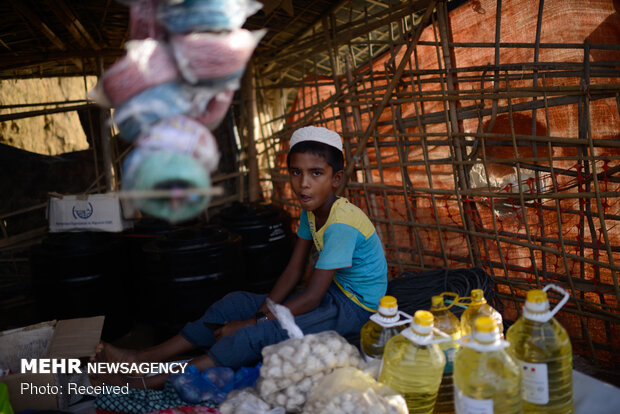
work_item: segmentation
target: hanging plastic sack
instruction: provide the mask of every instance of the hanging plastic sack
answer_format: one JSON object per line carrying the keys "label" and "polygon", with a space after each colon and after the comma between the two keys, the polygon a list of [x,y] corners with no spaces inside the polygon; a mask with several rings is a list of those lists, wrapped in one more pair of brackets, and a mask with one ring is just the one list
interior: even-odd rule
{"label": "hanging plastic sack", "polygon": [[144,149],[174,151],[191,156],[196,160],[201,163],[206,170],[210,172],[216,170],[219,162],[219,153],[215,139],[209,130],[198,122],[183,115],[173,115],[166,118],[152,126],[148,134],[136,141],[136,145]]}
{"label": "hanging plastic sack", "polygon": [[303,410],[304,414],[328,414],[332,413],[355,414],[407,414],[408,410],[404,398],[391,388],[374,380],[371,376],[357,369],[350,367],[338,369],[323,378],[311,393]]}
{"label": "hanging plastic sack", "polygon": [[157,39],[163,39],[165,35],[165,30],[158,22],[156,16],[158,0],[135,0],[130,2],[129,6],[130,16],[129,29],[130,35],[130,39],[144,39],[148,38]]}
{"label": "hanging plastic sack", "polygon": [[107,69],[102,76],[95,89],[89,93],[89,97],[97,102],[101,107],[117,107],[139,93],[151,87],[176,80],[180,77],[173,57],[166,46],[161,42],[151,39],[128,41],[125,46],[128,53]]}
{"label": "hanging plastic sack", "polygon": [[144,91],[127,101],[114,112],[114,120],[122,137],[130,142],[141,136],[148,134],[152,125],[164,118],[177,114],[184,114],[190,112],[192,108],[191,98],[185,89],[178,83],[173,82],[156,86]]}
{"label": "hanging plastic sack", "polygon": [[[136,191],[147,194],[143,196],[131,198],[132,204],[140,210],[153,216],[173,222],[178,222],[195,217],[205,209],[210,200],[209,190],[211,186],[210,176],[202,164],[190,156],[174,151],[155,150],[142,148],[138,148],[130,153],[123,164],[123,191]],[[187,194],[182,190],[198,189],[207,190],[199,194],[195,193]],[[146,196],[150,192],[157,192],[157,190],[166,190],[166,195]]]}
{"label": "hanging plastic sack", "polygon": [[205,79],[224,79],[234,74],[241,74],[257,45],[267,30],[250,31],[243,29],[237,29],[230,32],[222,33],[193,33],[186,35],[173,35],[170,41],[171,47],[182,75],[189,82],[193,84]]}
{"label": "hanging plastic sack", "polygon": [[158,9],[158,20],[172,33],[183,33],[207,31],[232,30],[239,28],[244,24],[247,18],[262,8],[262,4],[254,0],[186,0],[181,2],[177,1],[162,1]]}
{"label": "hanging plastic sack", "polygon": [[278,407],[271,409],[269,405],[258,397],[253,389],[248,388],[240,391],[232,391],[229,395],[227,400],[220,405],[219,410],[221,414],[286,414],[285,408]]}
{"label": "hanging plastic sack", "polygon": [[207,128],[212,131],[218,127],[226,115],[233,99],[235,91],[233,90],[226,90],[217,93],[207,100],[207,99],[198,104],[199,111],[195,119]]}
{"label": "hanging plastic sack", "polygon": [[290,339],[266,347],[262,349],[263,363],[259,380],[257,384],[260,395],[262,399],[273,406],[286,408],[287,412],[300,412],[308,395],[323,377],[337,368],[348,367],[360,368],[363,364],[358,350],[335,331],[327,331],[315,334],[304,335],[295,322],[293,316],[288,308],[274,303],[268,299],[269,308],[289,335]]}

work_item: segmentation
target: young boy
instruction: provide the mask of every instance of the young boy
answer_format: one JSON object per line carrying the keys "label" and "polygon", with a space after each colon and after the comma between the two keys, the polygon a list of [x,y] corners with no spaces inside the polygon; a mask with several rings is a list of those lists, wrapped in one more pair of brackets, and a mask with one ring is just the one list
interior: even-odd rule
{"label": "young boy", "polygon": [[[387,286],[387,265],[381,242],[371,222],[363,212],[344,198],[338,198],[334,193],[343,180],[344,166],[341,138],[337,133],[322,127],[309,126],[296,130],[292,135],[287,161],[292,189],[303,208],[297,233],[299,237],[290,261],[268,296],[243,292],[233,292],[212,305],[199,320],[187,324],[178,335],[159,345],[142,351],[121,350],[105,343],[100,350],[100,358],[126,362],[149,361],[163,361],[196,348],[206,348],[207,354],[191,361],[200,371],[214,365],[231,367],[252,366],[261,360],[261,348],[287,339],[288,335],[267,308],[266,297],[289,308],[297,324],[305,334],[334,330],[344,336],[358,333],[371,314],[377,309],[379,300],[385,293]],[[301,279],[313,242],[318,252],[318,259],[306,288],[301,294],[291,294]],[[165,381],[165,375],[146,378],[147,387],[161,387]],[[105,383],[114,382],[142,387],[142,381],[131,382],[126,378],[113,381],[106,377]]]}

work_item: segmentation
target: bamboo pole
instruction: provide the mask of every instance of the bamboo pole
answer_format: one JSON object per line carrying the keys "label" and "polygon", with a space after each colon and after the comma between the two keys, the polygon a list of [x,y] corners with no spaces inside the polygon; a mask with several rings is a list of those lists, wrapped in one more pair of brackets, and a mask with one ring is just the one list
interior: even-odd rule
{"label": "bamboo pole", "polygon": [[[616,303],[620,303],[620,288],[616,271],[614,265],[614,256],[611,251],[611,246],[607,226],[602,213],[603,209],[601,199],[602,192],[599,186],[596,163],[592,162],[590,163],[592,171],[593,183],[595,190],[595,198],[600,224],[600,228],[606,248],[609,262],[612,270],[612,276],[614,284],[616,297]],[[594,147],[592,143],[592,130],[590,110],[590,99],[586,93],[584,99],[584,107],[587,121],[586,128],[586,138],[588,141],[588,149],[593,157],[595,154]],[[588,41],[586,38],[584,50],[584,57],[586,70],[585,72],[586,76],[588,75],[589,59]],[[586,78],[586,85],[589,85],[589,78]]]}
{"label": "bamboo pole", "polygon": [[0,115],[0,122],[14,121],[15,120],[29,118],[37,116],[48,115],[60,113],[71,112],[83,109],[93,108],[98,107],[94,104],[82,104],[80,105],[75,105],[58,108],[47,109],[21,112],[9,114]]}
{"label": "bamboo pole", "polygon": [[256,102],[256,98],[254,86],[254,67],[251,60],[246,67],[242,81],[243,109],[244,107],[246,133],[245,140],[247,148],[248,176],[249,181],[248,188],[249,202],[257,202],[260,198],[261,191],[260,191],[258,162],[256,148],[255,138],[256,134],[255,127],[256,111],[257,113]]}
{"label": "bamboo pole", "polygon": [[[365,147],[367,142],[375,127],[382,112],[390,98],[392,92],[399,81],[406,64],[416,46],[418,40],[422,33],[422,29],[428,21],[436,4],[436,0],[431,0],[425,12],[421,22],[418,26],[409,44],[395,73],[393,78],[390,82],[382,99],[380,104],[376,108],[373,116],[364,134],[360,139],[360,143],[353,156],[354,159],[358,159]],[[349,164],[345,171],[345,177],[342,185],[338,192],[342,192],[354,168],[354,164]]]}
{"label": "bamboo pole", "polygon": [[[110,138],[109,118],[109,111],[104,108],[100,108],[100,116],[101,138],[103,158],[103,168],[105,173],[106,183],[106,191],[109,192],[117,189],[116,176],[112,160],[112,154]],[[98,58],[97,63],[98,63],[99,77],[101,77],[104,71],[102,58]]]}
{"label": "bamboo pole", "polygon": [[[448,139],[452,141],[457,163],[456,165],[457,177],[458,177],[457,184],[458,188],[469,188],[469,181],[463,165],[459,163],[463,161],[464,147],[459,136],[452,134],[461,130],[457,116],[457,101],[448,101],[449,111],[448,110],[449,123],[446,127],[448,134]],[[448,32],[450,25],[446,2],[442,2],[438,8],[438,21],[441,43],[441,47],[445,69],[446,92],[450,93],[458,90],[456,85],[455,76],[451,71],[452,67],[452,54],[447,44],[449,39]],[[464,212],[462,206],[465,210],[474,211],[478,211],[474,202],[460,199],[458,203],[462,221],[465,229],[474,229],[475,225],[473,222],[469,213]],[[472,264],[478,267],[482,266],[478,240],[467,235],[466,240],[472,253]],[[442,83],[442,95],[444,90]]]}
{"label": "bamboo pole", "polygon": [[[353,115],[353,121],[355,126],[354,133],[357,138],[362,129],[362,123],[359,108],[355,107],[351,107],[351,111]],[[364,192],[366,196],[368,208],[373,217],[377,217],[379,213],[376,197],[375,195]],[[351,60],[350,55],[345,55],[345,62],[347,82],[352,85],[353,79]],[[365,180],[361,180],[363,185],[366,182],[372,183],[374,180],[370,170],[365,170]],[[363,167],[369,164],[368,152],[364,151],[361,160]],[[377,232],[381,240],[383,240],[383,235],[381,229],[377,229]],[[353,92],[357,92],[357,89],[354,85]],[[353,162],[351,160],[347,162]]]}

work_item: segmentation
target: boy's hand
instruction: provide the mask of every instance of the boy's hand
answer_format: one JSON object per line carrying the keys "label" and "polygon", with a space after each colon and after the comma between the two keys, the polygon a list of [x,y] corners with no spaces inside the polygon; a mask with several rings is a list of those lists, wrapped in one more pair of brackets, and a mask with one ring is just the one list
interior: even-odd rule
{"label": "boy's hand", "polygon": [[233,334],[242,328],[246,326],[254,325],[256,322],[254,318],[249,318],[251,319],[240,321],[233,321],[225,323],[222,327],[214,331],[214,334],[217,341],[222,338],[229,335]]}

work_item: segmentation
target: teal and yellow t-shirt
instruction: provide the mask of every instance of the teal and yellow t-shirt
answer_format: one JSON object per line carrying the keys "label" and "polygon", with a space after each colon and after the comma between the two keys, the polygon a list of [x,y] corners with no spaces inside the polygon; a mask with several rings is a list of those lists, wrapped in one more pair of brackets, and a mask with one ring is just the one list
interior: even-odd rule
{"label": "teal and yellow t-shirt", "polygon": [[332,205],[329,217],[321,229],[316,229],[314,213],[302,210],[299,228],[296,235],[304,239],[313,240],[319,255],[315,268],[327,270],[337,270],[333,280],[343,292],[353,301],[368,311],[375,312],[381,297],[385,295],[387,287],[387,264],[381,241],[378,236],[372,223],[363,211],[351,203],[345,198],[340,198]]}

